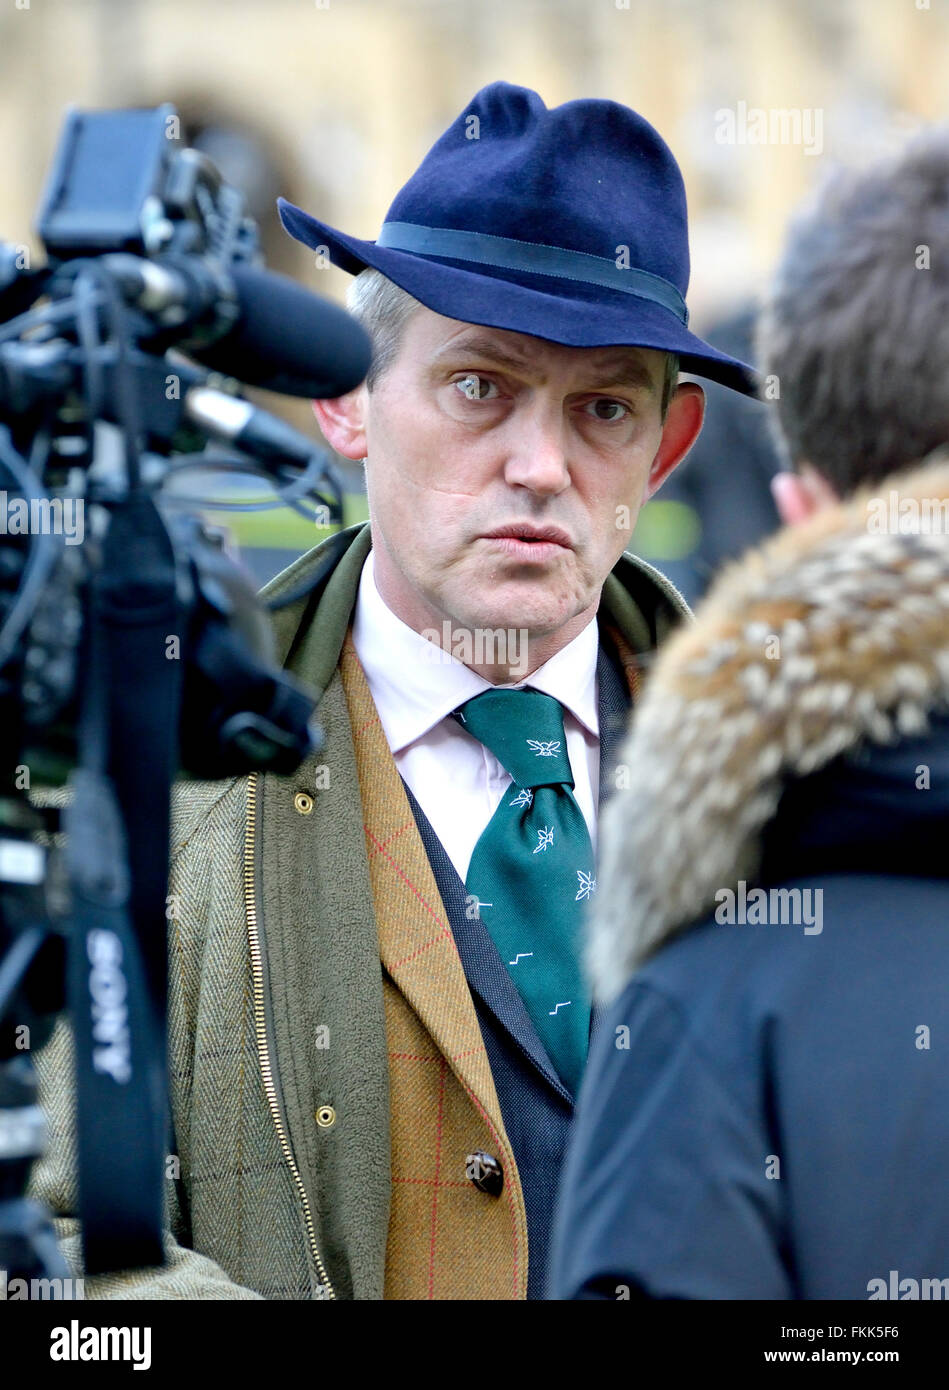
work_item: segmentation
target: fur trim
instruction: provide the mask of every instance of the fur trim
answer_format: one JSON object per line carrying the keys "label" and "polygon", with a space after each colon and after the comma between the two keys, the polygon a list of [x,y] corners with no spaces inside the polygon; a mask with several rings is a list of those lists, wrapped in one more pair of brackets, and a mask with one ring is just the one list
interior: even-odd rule
{"label": "fur trim", "polygon": [[949,452],[940,451],[911,473],[894,475],[800,526],[783,530],[725,570],[700,608],[695,623],[676,632],[659,652],[619,756],[619,766],[629,768],[630,790],[618,790],[602,812],[600,882],[591,919],[587,963],[596,997],[606,1004],[624,988],[632,972],[665,941],[712,910],[718,889],[753,881],[760,861],[761,832],[777,808],[785,778],[810,774],[864,740],[883,743],[927,730],[929,713],[949,707],[949,541],[945,528],[926,535],[926,521],[912,534],[879,533],[880,506],[894,510],[903,499],[949,501]]}

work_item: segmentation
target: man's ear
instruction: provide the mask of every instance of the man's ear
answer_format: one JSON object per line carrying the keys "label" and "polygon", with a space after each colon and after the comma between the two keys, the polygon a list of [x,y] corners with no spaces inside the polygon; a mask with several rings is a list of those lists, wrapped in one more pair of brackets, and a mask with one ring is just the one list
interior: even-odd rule
{"label": "man's ear", "polygon": [[317,421],[326,440],[339,454],[356,461],[364,460],[368,452],[365,427],[366,394],[363,384],[347,394],[336,398],[312,400],[311,404]]}
{"label": "man's ear", "polygon": [[699,383],[686,382],[678,384],[672,394],[667,411],[659,447],[650,469],[643,501],[647,500],[655,494],[668,476],[687,454],[701,431],[705,409],[705,394]]}
{"label": "man's ear", "polygon": [[839,500],[838,495],[829,483],[810,464],[803,462],[797,472],[780,472],[771,479],[771,489],[777,510],[783,524],[789,526],[800,524],[816,513],[836,504]]}

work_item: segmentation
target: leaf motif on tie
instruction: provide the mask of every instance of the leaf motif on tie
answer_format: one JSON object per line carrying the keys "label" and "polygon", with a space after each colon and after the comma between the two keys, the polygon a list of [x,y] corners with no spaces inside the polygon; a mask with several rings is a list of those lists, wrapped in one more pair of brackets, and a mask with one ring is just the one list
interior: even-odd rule
{"label": "leaf motif on tie", "polygon": [[536,756],[543,757],[553,757],[560,753],[561,740],[551,741],[544,741],[532,739],[526,739],[528,746],[535,752]]}

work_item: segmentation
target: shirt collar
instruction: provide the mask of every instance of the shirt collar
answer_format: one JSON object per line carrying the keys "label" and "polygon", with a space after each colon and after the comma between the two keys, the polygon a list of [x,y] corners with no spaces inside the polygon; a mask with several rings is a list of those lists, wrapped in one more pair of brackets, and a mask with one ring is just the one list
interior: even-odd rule
{"label": "shirt collar", "polygon": [[573,640],[525,679],[496,687],[453,655],[418,634],[390,610],[379,593],[374,578],[373,553],[371,548],[361,573],[353,620],[353,641],[393,754],[420,738],[466,700],[489,689],[531,687],[555,697],[595,738],[599,734],[596,686],[596,672],[599,638],[595,616]]}

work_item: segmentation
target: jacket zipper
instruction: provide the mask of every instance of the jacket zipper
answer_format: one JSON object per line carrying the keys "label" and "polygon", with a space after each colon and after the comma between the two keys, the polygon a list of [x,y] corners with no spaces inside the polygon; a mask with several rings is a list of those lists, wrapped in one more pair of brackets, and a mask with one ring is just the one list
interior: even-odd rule
{"label": "jacket zipper", "polygon": [[247,780],[246,821],[243,861],[243,879],[245,908],[252,967],[255,1025],[261,1074],[271,1115],[282,1151],[298,1193],[304,1213],[309,1248],[322,1285],[330,1299],[335,1299],[336,1295],[319,1254],[310,1204],[291,1149],[281,1113],[273,1073],[266,1030],[262,960],[254,887],[255,867],[254,862],[257,813],[257,773],[250,773]]}

